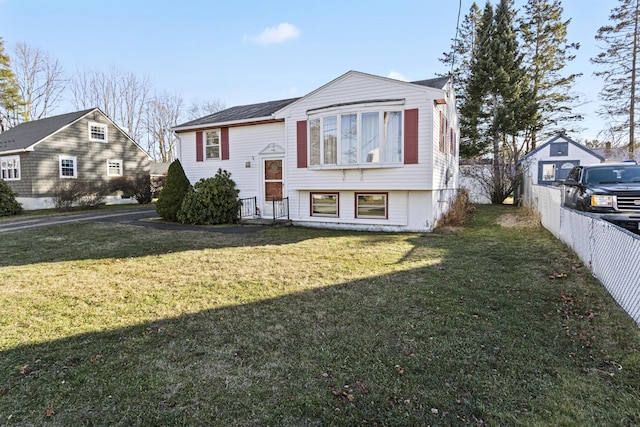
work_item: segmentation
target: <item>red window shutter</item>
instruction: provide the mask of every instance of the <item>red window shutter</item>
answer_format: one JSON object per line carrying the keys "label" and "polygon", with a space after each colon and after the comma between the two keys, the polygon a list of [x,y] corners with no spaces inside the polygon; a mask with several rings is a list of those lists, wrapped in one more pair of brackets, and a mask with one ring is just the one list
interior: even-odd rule
{"label": "red window shutter", "polygon": [[404,164],[418,164],[418,109],[413,109],[409,110],[405,110],[404,133]]}
{"label": "red window shutter", "polygon": [[297,121],[297,168],[307,168],[307,120]]}
{"label": "red window shutter", "polygon": [[225,128],[221,128],[221,132],[220,136],[221,140],[221,160],[229,160],[229,129],[230,128],[226,127]]}
{"label": "red window shutter", "polygon": [[199,132],[196,132],[196,161],[201,163],[204,159],[203,140],[203,136],[201,131],[197,131]]}
{"label": "red window shutter", "polygon": [[440,151],[444,152],[445,148],[444,147],[444,118],[442,112],[442,111],[439,112],[440,122],[440,126],[439,143],[439,147]]}

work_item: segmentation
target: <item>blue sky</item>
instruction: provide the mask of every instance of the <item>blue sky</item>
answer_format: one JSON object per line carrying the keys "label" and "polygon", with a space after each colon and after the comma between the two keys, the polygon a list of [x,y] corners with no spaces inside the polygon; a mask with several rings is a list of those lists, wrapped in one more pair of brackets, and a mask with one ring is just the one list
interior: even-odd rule
{"label": "blue sky", "polygon": [[[287,1],[217,0],[202,1],[74,0],[0,0],[0,35],[8,48],[14,42],[23,42],[46,51],[61,62],[70,74],[79,69],[107,71],[111,67],[151,78],[157,91],[181,94],[187,105],[192,100],[219,99],[230,106],[302,96],[350,70],[409,80],[426,79],[447,71],[439,59],[448,50],[455,35],[459,0],[340,1],[328,0]],[[582,44],[576,58],[566,71],[584,73],[576,88],[586,104],[578,109],[585,117],[582,133],[573,135],[577,139],[594,138],[605,125],[595,113],[598,106],[597,94],[603,83],[591,75],[595,69],[589,60],[600,51],[596,46],[594,36],[599,27],[607,24],[610,10],[617,5],[618,0],[563,0],[564,18],[571,18],[568,40]],[[472,0],[462,0],[460,21],[472,5]],[[516,0],[516,8],[523,4],[525,0]],[[55,113],[66,112],[62,105]]]}

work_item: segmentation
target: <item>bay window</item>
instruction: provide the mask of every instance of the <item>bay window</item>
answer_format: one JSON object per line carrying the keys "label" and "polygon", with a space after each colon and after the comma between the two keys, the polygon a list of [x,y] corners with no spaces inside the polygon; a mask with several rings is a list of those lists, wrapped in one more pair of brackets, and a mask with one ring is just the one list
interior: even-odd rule
{"label": "bay window", "polygon": [[403,162],[403,132],[402,111],[364,111],[362,112],[347,112],[343,114],[334,114],[312,117],[308,120],[309,142],[309,166],[348,166],[357,167],[364,164],[374,165],[399,164]]}

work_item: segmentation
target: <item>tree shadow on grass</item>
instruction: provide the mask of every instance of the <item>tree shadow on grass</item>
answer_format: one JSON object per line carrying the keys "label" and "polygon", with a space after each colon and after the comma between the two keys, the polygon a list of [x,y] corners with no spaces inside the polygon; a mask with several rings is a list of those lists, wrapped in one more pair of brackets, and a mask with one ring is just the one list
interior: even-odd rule
{"label": "tree shadow on grass", "polygon": [[[638,385],[630,386],[640,367],[615,377],[585,374],[577,361],[588,360],[592,352],[562,333],[564,319],[557,313],[562,284],[510,283],[494,267],[471,264],[450,268],[462,254],[448,246],[441,268],[421,267],[245,304],[222,307],[119,329],[92,333],[9,349],[0,353],[0,424],[103,425],[432,425],[551,424],[557,415],[544,412],[569,379],[592,393],[574,404],[591,408],[583,420],[570,408],[566,410],[574,421],[604,423],[625,412],[609,399],[612,393],[622,400],[638,396]],[[638,420],[638,410],[626,413],[627,420]],[[598,369],[607,370],[606,364],[600,362]]]}

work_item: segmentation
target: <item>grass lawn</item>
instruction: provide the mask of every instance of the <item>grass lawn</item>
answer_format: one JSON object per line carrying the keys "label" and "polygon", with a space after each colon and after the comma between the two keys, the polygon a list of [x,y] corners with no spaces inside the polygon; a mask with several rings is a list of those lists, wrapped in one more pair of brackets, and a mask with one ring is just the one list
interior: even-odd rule
{"label": "grass lawn", "polygon": [[573,254],[542,228],[502,227],[498,221],[504,214],[517,215],[522,212],[511,206],[480,206],[467,228],[446,234],[389,234],[293,228],[267,229],[246,235],[167,231],[124,225],[85,223],[0,234],[0,425],[186,425],[257,426],[356,425],[379,426],[418,425],[625,426],[640,425],[640,331]]}

